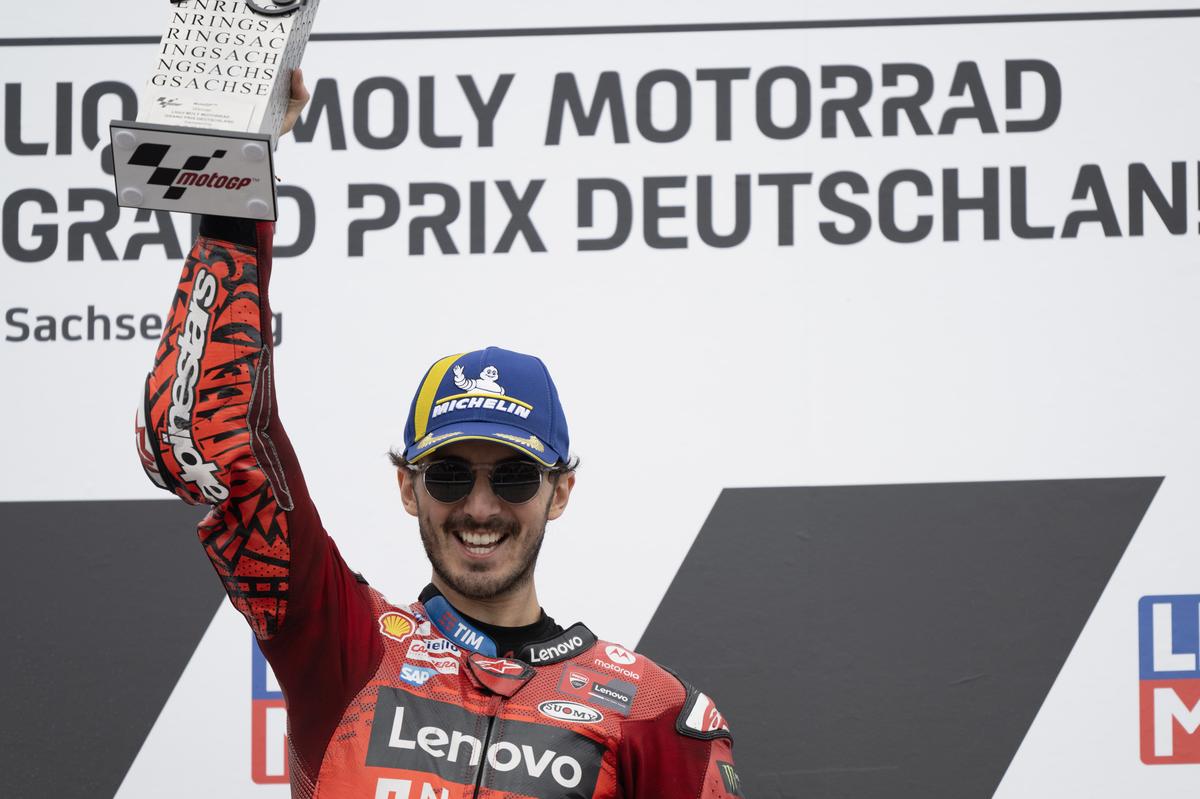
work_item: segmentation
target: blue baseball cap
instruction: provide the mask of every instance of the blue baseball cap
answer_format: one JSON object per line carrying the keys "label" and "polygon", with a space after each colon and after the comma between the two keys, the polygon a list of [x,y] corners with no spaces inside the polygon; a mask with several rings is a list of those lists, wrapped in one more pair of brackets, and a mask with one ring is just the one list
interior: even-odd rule
{"label": "blue baseball cap", "polygon": [[555,386],[543,362],[537,357],[489,346],[483,350],[447,356],[434,363],[425,374],[413,399],[405,428],[403,457],[410,463],[415,463],[444,445],[463,440],[488,440],[509,446],[549,467],[566,461],[569,456],[569,435],[566,421]]}

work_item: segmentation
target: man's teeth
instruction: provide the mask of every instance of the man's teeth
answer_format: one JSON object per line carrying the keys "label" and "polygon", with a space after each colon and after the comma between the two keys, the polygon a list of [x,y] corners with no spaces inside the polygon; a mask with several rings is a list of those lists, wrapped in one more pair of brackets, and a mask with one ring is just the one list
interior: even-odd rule
{"label": "man's teeth", "polygon": [[463,543],[467,546],[468,550],[474,554],[483,554],[490,550],[503,537],[501,533],[492,532],[486,533],[459,532],[458,536]]}

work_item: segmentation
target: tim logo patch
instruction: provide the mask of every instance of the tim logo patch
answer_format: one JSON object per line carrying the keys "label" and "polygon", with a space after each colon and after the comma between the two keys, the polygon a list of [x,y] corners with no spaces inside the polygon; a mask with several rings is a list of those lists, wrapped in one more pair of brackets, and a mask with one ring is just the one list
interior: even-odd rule
{"label": "tim logo patch", "polygon": [[1200,595],[1143,596],[1139,602],[1140,716],[1141,760],[1148,765],[1200,763]]}

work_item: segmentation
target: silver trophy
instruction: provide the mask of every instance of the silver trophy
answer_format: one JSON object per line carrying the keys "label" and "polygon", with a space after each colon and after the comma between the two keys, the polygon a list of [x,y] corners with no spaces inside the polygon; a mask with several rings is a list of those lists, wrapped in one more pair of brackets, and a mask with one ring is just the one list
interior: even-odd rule
{"label": "silver trophy", "polygon": [[117,198],[121,206],[220,215],[259,220],[277,219],[273,154],[290,95],[290,79],[302,56],[320,0],[170,0],[169,22],[155,59],[155,68],[141,95],[137,121],[112,122],[111,133]]}

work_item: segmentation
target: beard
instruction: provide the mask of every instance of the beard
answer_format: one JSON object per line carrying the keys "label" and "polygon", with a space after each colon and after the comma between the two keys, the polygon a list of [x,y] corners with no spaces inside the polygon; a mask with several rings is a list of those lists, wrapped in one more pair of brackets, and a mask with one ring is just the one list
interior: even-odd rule
{"label": "beard", "polygon": [[[480,521],[463,512],[450,514],[441,529],[436,529],[426,513],[421,512],[418,504],[418,525],[423,546],[435,574],[447,585],[462,596],[475,600],[493,600],[509,594],[532,580],[533,571],[544,539],[546,520],[544,516],[537,528],[522,529],[516,521],[493,517]],[[502,546],[511,550],[507,565],[500,566],[481,562],[468,562],[465,569],[455,570],[450,564],[448,550],[457,546],[458,531],[501,533],[504,537]]]}

